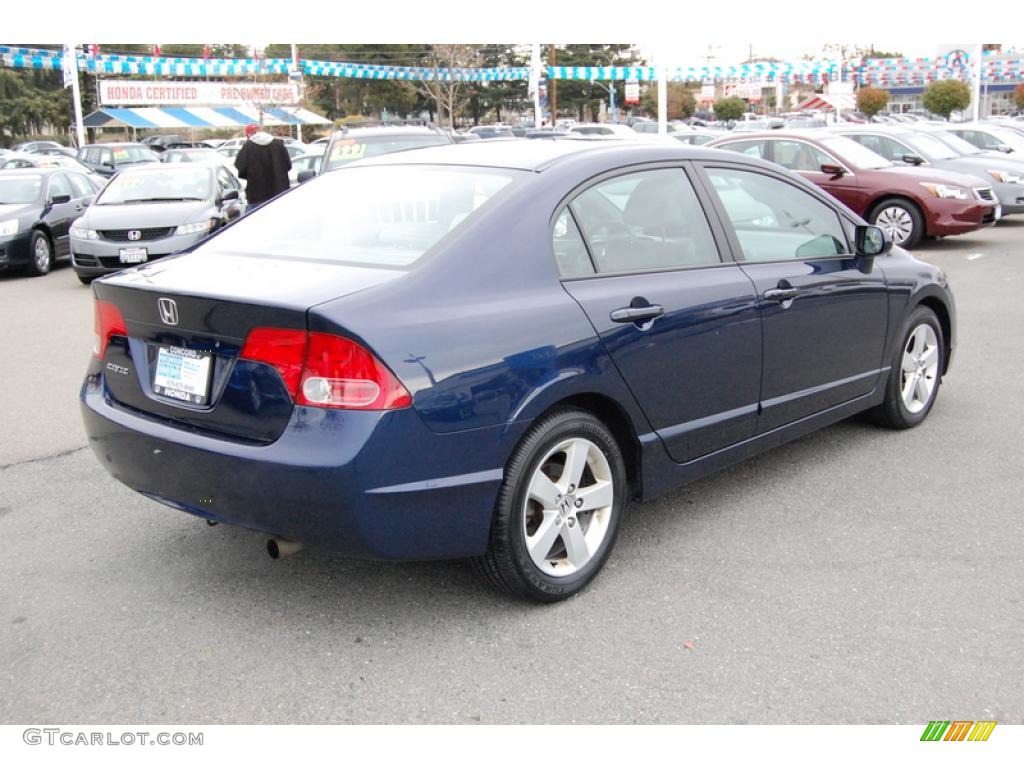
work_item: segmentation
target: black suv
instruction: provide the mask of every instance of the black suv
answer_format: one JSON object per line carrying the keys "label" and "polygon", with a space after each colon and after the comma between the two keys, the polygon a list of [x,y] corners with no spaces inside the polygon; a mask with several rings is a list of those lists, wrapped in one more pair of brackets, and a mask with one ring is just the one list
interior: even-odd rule
{"label": "black suv", "polygon": [[[355,127],[344,127],[333,134],[329,141],[318,173],[323,173],[362,159],[388,153],[431,146],[455,143],[450,134],[435,126],[427,124],[362,124]],[[317,173],[309,170],[298,173],[298,183],[309,180]]]}

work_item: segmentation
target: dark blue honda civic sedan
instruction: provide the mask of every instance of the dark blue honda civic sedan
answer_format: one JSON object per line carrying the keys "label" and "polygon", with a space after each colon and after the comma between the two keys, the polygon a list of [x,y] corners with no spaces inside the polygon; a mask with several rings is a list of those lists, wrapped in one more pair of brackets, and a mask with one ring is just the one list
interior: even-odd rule
{"label": "dark blue honda civic sedan", "polygon": [[728,152],[668,144],[565,142],[479,143],[412,151],[365,161],[298,187],[184,253],[96,281],[96,350],[81,392],[84,419],[94,453],[115,478],[151,498],[196,516],[266,532],[274,557],[313,543],[359,557],[398,559],[469,558],[496,587],[539,601],[560,600],[581,590],[608,560],[628,501],[647,498],[864,410],[888,428],[911,428],[926,419],[951,360],[955,337],[954,303],[944,273],[902,250],[818,188],[776,165]]}

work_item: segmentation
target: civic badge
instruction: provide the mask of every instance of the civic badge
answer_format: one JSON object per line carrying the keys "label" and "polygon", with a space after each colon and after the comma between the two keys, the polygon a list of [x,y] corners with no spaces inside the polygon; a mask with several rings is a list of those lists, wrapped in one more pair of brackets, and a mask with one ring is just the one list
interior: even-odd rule
{"label": "civic badge", "polygon": [[138,241],[141,239],[142,235],[141,231],[137,230],[129,230],[127,234],[128,240],[133,241]]}
{"label": "civic badge", "polygon": [[179,319],[177,306],[175,301],[169,298],[160,298],[158,301],[158,307],[160,318],[166,325],[177,325]]}

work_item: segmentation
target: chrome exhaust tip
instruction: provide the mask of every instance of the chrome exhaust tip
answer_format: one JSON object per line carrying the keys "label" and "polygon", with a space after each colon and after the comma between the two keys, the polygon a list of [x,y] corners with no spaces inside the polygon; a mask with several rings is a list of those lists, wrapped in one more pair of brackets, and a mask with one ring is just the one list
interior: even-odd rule
{"label": "chrome exhaust tip", "polygon": [[267,541],[266,549],[269,555],[272,559],[279,559],[298,552],[303,547],[302,543],[279,538],[272,538]]}

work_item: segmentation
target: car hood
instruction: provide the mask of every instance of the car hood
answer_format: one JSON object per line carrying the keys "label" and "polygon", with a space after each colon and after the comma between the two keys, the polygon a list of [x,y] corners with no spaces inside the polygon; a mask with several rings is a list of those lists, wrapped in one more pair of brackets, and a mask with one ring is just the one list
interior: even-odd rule
{"label": "car hood", "polygon": [[147,203],[108,205],[91,205],[85,214],[83,225],[92,229],[155,228],[162,227],[169,227],[201,220],[214,214],[214,207],[210,201],[192,201],[186,202]]}
{"label": "car hood", "polygon": [[210,249],[215,240],[205,245],[201,253],[188,253],[155,261],[105,280],[125,287],[185,295],[212,297],[229,301],[292,307],[302,309],[358,292],[403,276],[405,271],[326,263],[318,261],[242,255]]}
{"label": "car hood", "polygon": [[27,204],[6,204],[0,205],[0,221],[16,218],[30,214],[33,214],[38,207],[34,202]]}
{"label": "car hood", "polygon": [[954,185],[972,189],[985,184],[975,176],[957,172],[913,167],[896,166],[891,168],[875,169],[877,173],[893,174],[903,177],[912,177],[918,181],[937,184]]}

